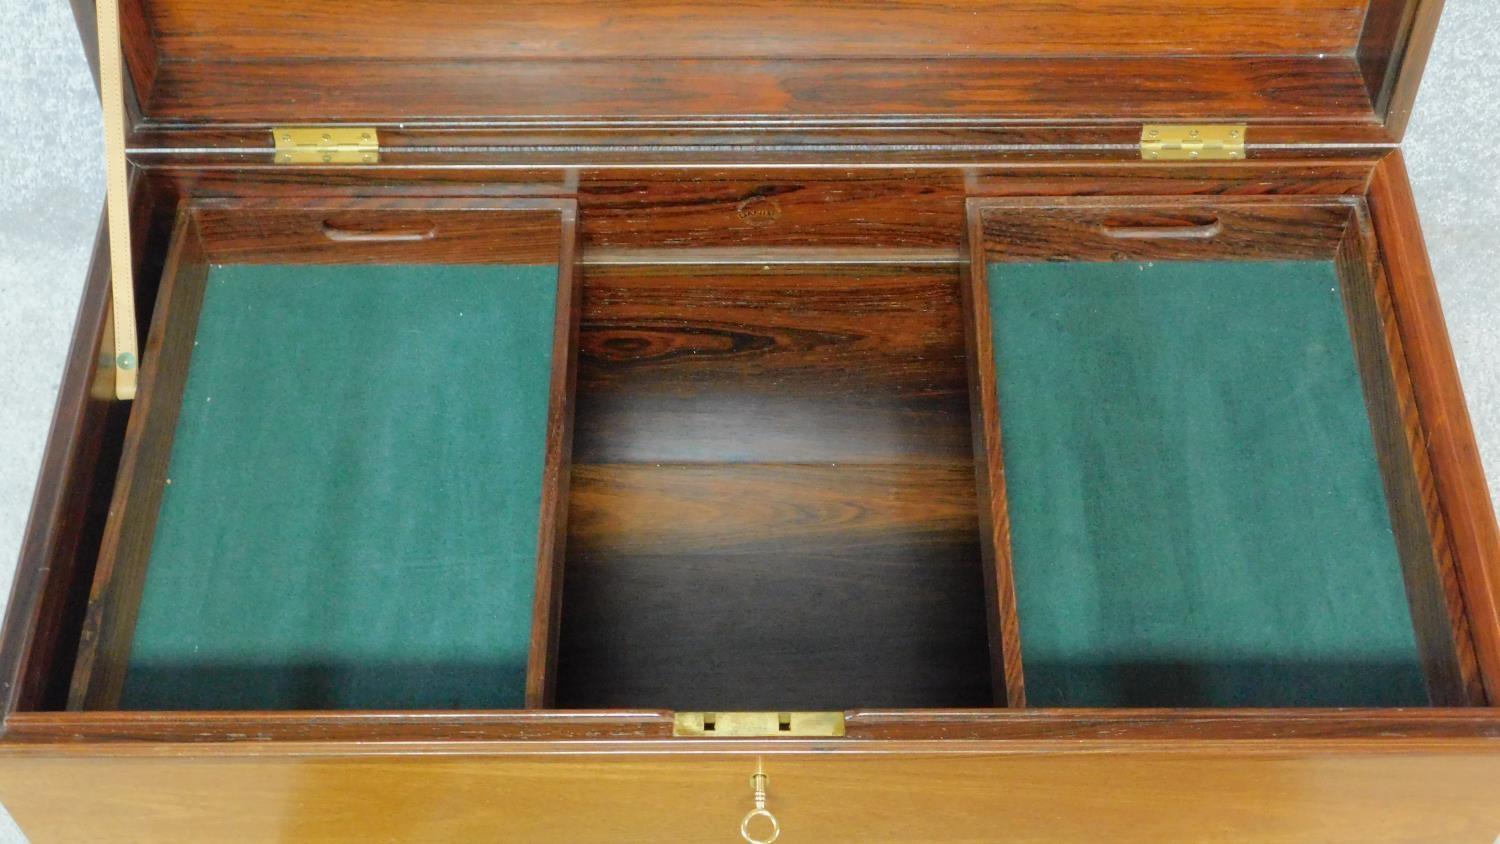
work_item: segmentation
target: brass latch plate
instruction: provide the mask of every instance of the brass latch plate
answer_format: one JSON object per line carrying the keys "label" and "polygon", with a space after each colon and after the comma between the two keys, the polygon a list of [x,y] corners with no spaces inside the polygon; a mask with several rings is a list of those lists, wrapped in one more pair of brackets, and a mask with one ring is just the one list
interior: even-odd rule
{"label": "brass latch plate", "polygon": [[335,165],[372,164],[379,161],[379,140],[377,131],[370,127],[279,127],[272,130],[275,138],[275,161],[279,164],[331,164]]}
{"label": "brass latch plate", "polygon": [[1247,128],[1245,124],[1196,124],[1186,125],[1148,124],[1143,127],[1141,139],[1141,155],[1144,160],[1178,161],[1209,161],[1242,160],[1246,158],[1245,137]]}
{"label": "brass latch plate", "polygon": [[673,736],[684,737],[836,737],[845,735],[845,721],[843,712],[680,712],[674,714]]}

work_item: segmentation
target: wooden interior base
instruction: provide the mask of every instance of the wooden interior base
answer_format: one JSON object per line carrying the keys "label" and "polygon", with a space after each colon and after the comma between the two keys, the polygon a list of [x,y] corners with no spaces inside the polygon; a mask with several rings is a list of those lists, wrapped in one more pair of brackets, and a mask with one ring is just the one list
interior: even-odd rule
{"label": "wooden interior base", "polygon": [[991,699],[961,336],[958,332],[958,274],[952,265],[812,264],[586,266],[569,556],[565,581],[559,705],[573,707],[649,706],[679,709],[909,707],[987,705]]}

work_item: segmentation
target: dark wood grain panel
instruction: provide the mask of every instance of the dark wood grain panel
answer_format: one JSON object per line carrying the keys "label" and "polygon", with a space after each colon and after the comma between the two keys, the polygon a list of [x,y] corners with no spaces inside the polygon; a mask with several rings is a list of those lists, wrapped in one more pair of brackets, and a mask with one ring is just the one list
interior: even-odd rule
{"label": "dark wood grain panel", "polygon": [[[863,245],[856,236],[865,217],[902,208],[905,216],[875,229],[886,246],[932,247],[953,242],[965,196],[1198,195],[1209,196],[1362,195],[1380,151],[1348,152],[1341,157],[1206,163],[1185,167],[1157,162],[1007,156],[964,150],[888,153],[852,150],[823,156],[820,167],[805,154],[748,155],[735,163],[726,151],[679,151],[675,161],[652,164],[616,154],[602,163],[586,150],[530,156],[525,162],[479,161],[444,167],[415,163],[368,168],[282,167],[239,161],[234,165],[151,160],[147,174],[185,194],[230,198],[307,197],[334,199],[383,197],[484,199],[520,195],[577,196],[584,216],[583,236],[586,247],[690,247],[713,241],[724,226],[737,228],[743,240],[765,245],[799,217],[801,202],[822,210],[828,224],[799,232],[801,246]],[[737,213],[741,201],[773,193],[783,214],[770,225],[749,226]],[[714,218],[715,226],[704,226],[691,212],[694,207]],[[663,225],[651,219],[658,213],[676,217],[676,225]],[[868,198],[865,204],[845,205],[850,195]],[[264,144],[271,137],[262,129],[255,136]],[[841,234],[835,220],[855,229]],[[648,237],[637,234],[634,227],[648,227]],[[920,227],[911,224],[917,214],[926,222]],[[792,237],[783,246],[799,245]]]}
{"label": "dark wood grain panel", "polygon": [[161,60],[160,49],[151,17],[154,7],[148,8],[148,0],[118,0],[120,7],[121,38],[131,90],[131,96],[136,103],[147,101],[155,83]]}
{"label": "dark wood grain panel", "polygon": [[1378,112],[1387,107],[1390,94],[1399,70],[1399,57],[1419,4],[1416,0],[1370,0],[1358,44],[1357,56],[1370,98]]}
{"label": "dark wood grain panel", "polygon": [[1025,677],[1013,559],[998,390],[989,289],[987,281],[989,253],[985,232],[985,212],[992,204],[978,199],[969,201],[964,247],[970,259],[963,283],[964,332],[970,395],[971,437],[976,482],[977,514],[984,574],[992,670],[996,686],[996,699],[1015,709],[1026,707]]}
{"label": "dark wood grain panel", "polygon": [[[221,264],[296,263],[556,263],[560,233],[560,209],[573,206],[570,200],[524,199],[415,201],[388,199],[308,200],[292,203],[281,200],[207,200],[194,206],[194,215],[209,262]],[[504,213],[504,223],[496,222],[496,211]]]}
{"label": "dark wood grain panel", "polygon": [[583,236],[588,247],[706,248],[741,245],[869,248],[956,247],[962,219],[963,184],[957,174],[923,173],[899,170],[880,172],[809,172],[803,180],[769,171],[763,181],[694,172],[687,179],[665,182],[657,180],[629,181],[602,173],[579,186],[580,202],[584,209]]}
{"label": "dark wood grain panel", "polygon": [[1398,150],[1383,160],[1371,183],[1369,206],[1390,288],[1396,323],[1399,327],[1414,394],[1427,442],[1436,494],[1449,526],[1453,553],[1482,678],[1490,703],[1500,701],[1500,534],[1463,393],[1403,161]]}
{"label": "dark wood grain panel", "polygon": [[112,371],[98,367],[111,341],[107,318],[110,267],[107,249],[107,223],[102,219],[70,347],[11,592],[0,650],[4,712],[58,706],[65,700],[92,569],[108,505],[107,489],[112,481],[129,407],[112,400]]}
{"label": "dark wood grain panel", "polygon": [[[14,713],[7,723],[5,756],[25,756],[29,750],[75,755],[239,752],[244,755],[275,754],[289,742],[301,749],[338,747],[348,753],[389,754],[392,747],[419,744],[432,752],[464,753],[503,745],[532,752],[557,751],[605,742],[617,749],[703,749],[703,742],[671,738],[671,715],[663,710],[516,712],[164,713],[120,712]],[[1247,754],[1280,754],[1301,747],[1311,750],[1338,745],[1385,749],[1417,744],[1427,746],[1469,744],[1482,748],[1500,742],[1500,711],[1488,708],[1381,710],[1055,710],[988,708],[917,710],[864,709],[846,712],[846,736],[838,744],[847,753],[895,742],[908,749],[922,742],[929,753],[948,745],[964,753],[984,745],[994,749],[1079,749],[1083,752],[1176,746],[1195,741],[1234,747]],[[802,745],[808,740],[772,740],[774,749]],[[766,750],[767,742],[746,742],[758,750]],[[825,752],[834,746],[818,742]]]}
{"label": "dark wood grain panel", "polygon": [[957,542],[974,541],[975,517],[972,467],[966,462],[947,465],[789,464],[574,464],[569,537],[570,554],[586,556],[657,553],[708,554],[829,554],[909,540],[919,546],[924,539]]}
{"label": "dark wood grain panel", "polygon": [[1251,160],[1223,164],[1208,162],[1187,167],[1166,163],[1141,161],[1077,163],[1053,161],[1032,166],[989,167],[977,168],[968,178],[968,196],[1149,196],[1212,196],[1363,195],[1374,161],[1352,157],[1344,160],[1305,160],[1301,161]]}
{"label": "dark wood grain panel", "polygon": [[1015,200],[999,205],[980,205],[984,257],[988,261],[1049,261],[1267,259],[1329,259],[1341,241],[1352,209],[1348,203],[1334,199],[1289,199],[1270,202],[1247,200],[1204,201],[1107,199]]}
{"label": "dark wood grain panel", "polygon": [[1229,115],[1261,121],[1373,123],[1369,97],[1356,61],[1350,55],[1328,54],[1323,57],[1180,57],[1165,72],[1161,57],[1016,59],[870,60],[727,59],[463,61],[331,60],[313,62],[163,61],[146,112],[153,120],[171,122],[234,122],[267,125],[306,122],[411,122],[450,120],[477,122],[516,117],[564,120],[587,118],[629,122],[645,119],[753,115],[762,126],[793,118],[883,116],[898,125],[908,117],[930,117],[1103,122],[1184,119]]}
{"label": "dark wood grain panel", "polygon": [[1435,36],[1444,0],[1371,0],[1356,52],[1371,100],[1377,114],[1383,119],[1393,139],[1399,142],[1408,123],[1420,80]]}
{"label": "dark wood grain panel", "polygon": [[[534,709],[551,707],[557,678],[557,660],[570,493],[581,300],[582,276],[577,266],[577,205],[566,201],[558,215],[558,239],[552,250],[558,269],[549,390],[537,549],[537,568],[526,679],[526,707]],[[526,212],[510,212],[505,220],[515,219],[524,231],[527,227]],[[490,235],[493,240],[504,241],[506,236]]]}
{"label": "dark wood grain panel", "polygon": [[1486,700],[1455,568],[1448,528],[1433,483],[1431,463],[1413,392],[1402,339],[1394,315],[1389,286],[1366,211],[1362,205],[1356,208],[1335,257],[1379,463],[1431,702],[1438,706],[1483,705]]}
{"label": "dark wood grain panel", "polygon": [[575,450],[581,462],[729,461],[818,462],[945,461],[965,458],[968,436],[956,273],[953,267],[819,266],[690,266],[586,267]]}
{"label": "dark wood grain panel", "polygon": [[[17,567],[0,655],[0,680],[6,692],[5,707],[61,708],[67,700],[76,647],[119,465],[130,406],[113,400],[113,372],[99,367],[98,361],[112,356],[112,337],[107,328],[109,277],[106,222],[102,220],[75,330]],[[139,170],[132,174],[131,225],[136,248],[134,281],[138,314],[151,313],[177,221],[178,196],[171,182],[147,179]]]}
{"label": "dark wood grain panel", "polygon": [[575,465],[558,700],[565,707],[647,706],[689,709],[987,705],[991,694],[970,465],[966,462],[945,466],[887,465]]}
{"label": "dark wood grain panel", "polygon": [[1126,0],[954,0],[944,3],[905,0],[853,3],[830,0],[747,0],[733,4],[640,0],[603,5],[585,0],[568,0],[542,5],[513,0],[432,0],[383,3],[377,15],[349,15],[338,9],[283,0],[264,0],[252,7],[232,10],[212,0],[156,0],[150,7],[162,50],[180,59],[242,59],[374,57],[401,59],[496,59],[691,57],[783,58],[928,57],[1019,55],[1099,55],[1335,53],[1352,51],[1364,13],[1363,0],[1287,0],[1271,6],[1257,0],[1217,0],[1210,6],[1179,9],[1165,28],[1157,11]]}
{"label": "dark wood grain panel", "polygon": [[68,701],[69,709],[110,708],[118,700],[124,683],[132,634],[145,581],[146,569],[188,370],[208,265],[190,215],[180,214],[141,360],[141,388],[131,408],[113,499],[105,527],[81,633]]}

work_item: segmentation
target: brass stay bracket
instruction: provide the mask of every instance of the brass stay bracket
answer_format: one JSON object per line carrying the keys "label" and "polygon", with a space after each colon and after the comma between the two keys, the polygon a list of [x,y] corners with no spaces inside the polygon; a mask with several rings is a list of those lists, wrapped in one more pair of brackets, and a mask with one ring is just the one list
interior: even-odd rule
{"label": "brass stay bracket", "polygon": [[113,395],[120,400],[132,400],[136,395],[138,370],[138,345],[134,290],[125,112],[124,67],[120,29],[119,0],[97,0],[96,11],[99,48],[100,87],[106,150],[106,209],[109,244],[111,302],[108,314],[107,340],[112,341],[112,351],[106,362],[113,375]]}

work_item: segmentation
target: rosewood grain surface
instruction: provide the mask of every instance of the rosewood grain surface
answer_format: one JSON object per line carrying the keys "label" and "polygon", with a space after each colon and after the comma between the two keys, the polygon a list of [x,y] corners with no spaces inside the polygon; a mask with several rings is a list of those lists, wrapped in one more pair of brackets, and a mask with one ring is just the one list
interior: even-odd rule
{"label": "rosewood grain surface", "polygon": [[[112,374],[106,377],[96,364],[113,346],[107,326],[108,258],[102,222],[85,295],[82,300],[67,365],[16,572],[0,656],[7,708],[60,708],[66,700],[79,629],[104,528],[130,408],[112,400]],[[137,170],[131,184],[133,241],[139,245],[134,259],[137,312],[150,314],[176,222],[177,195],[171,182],[143,178]]]}
{"label": "rosewood grain surface", "polygon": [[7,611],[0,657],[4,692],[3,711],[42,708],[65,700],[89,579],[105,517],[108,498],[95,493],[112,479],[128,408],[112,400],[112,378],[97,365],[112,335],[107,330],[109,267],[105,232],[106,222],[102,221],[71,344]]}
{"label": "rosewood grain surface", "polygon": [[1304,56],[1175,57],[1166,71],[1161,57],[1102,57],[820,60],[816,59],[536,59],[521,61],[326,59],[314,63],[317,84],[309,85],[309,63],[296,60],[163,62],[145,112],[161,122],[281,124],[452,121],[484,122],[508,118],[601,119],[618,125],[653,119],[754,116],[765,126],[792,119],[879,116],[899,127],[906,118],[938,117],[1018,121],[1091,122],[1200,119],[1205,115],[1236,115],[1267,122],[1377,124],[1357,61],[1348,53]]}
{"label": "rosewood grain surface", "polygon": [[559,704],[567,707],[634,706],[705,708],[988,703],[990,695],[976,536],[956,267],[875,263],[879,249],[851,250],[848,264],[797,263],[586,265],[568,570],[565,578]]}
{"label": "rosewood grain surface", "polygon": [[112,708],[123,690],[131,636],[145,580],[145,572],[170,457],[172,441],[187,377],[192,346],[208,268],[196,230],[187,214],[182,214],[172,239],[172,250],[164,269],[147,340],[141,354],[141,389],[131,408],[114,493],[99,550],[68,697],[68,708]]}
{"label": "rosewood grain surface", "polygon": [[780,708],[840,709],[863,706],[977,706],[992,702],[970,461],[950,465],[778,464],[575,464],[564,604],[558,705],[571,708],[650,707],[685,709]]}
{"label": "rosewood grain surface", "polygon": [[[275,755],[280,741],[300,746],[342,747],[352,753],[379,755],[402,749],[458,753],[487,743],[549,741],[553,749],[565,749],[569,742],[630,742],[640,739],[671,739],[672,715],[660,710],[616,710],[581,712],[171,712],[112,712],[14,713],[9,720],[0,758],[25,751],[20,745],[51,746],[55,752],[87,755],[130,745],[238,745],[241,755]],[[846,737],[836,744],[860,746],[867,742],[992,742],[996,750],[1053,741],[1061,752],[1073,741],[1107,742],[1112,747],[1143,747],[1184,740],[1236,744],[1247,752],[1276,752],[1295,742],[1351,742],[1373,747],[1386,740],[1397,743],[1500,742],[1500,713],[1485,708],[1381,710],[1058,710],[988,708],[932,710],[855,710],[846,713]],[[831,744],[816,740],[780,740],[756,745],[768,749]],[[699,749],[703,743],[675,738],[666,745]]]}
{"label": "rosewood grain surface", "polygon": [[538,530],[537,573],[526,679],[526,707],[543,709],[552,703],[555,684],[570,493],[581,290],[582,278],[576,266],[576,205],[568,202],[560,211],[561,218],[554,253],[559,270],[551,359],[553,366],[549,392],[541,503]]}
{"label": "rosewood grain surface", "polygon": [[387,2],[379,15],[349,16],[331,8],[278,0],[264,0],[252,8],[232,10],[210,0],[155,0],[148,8],[160,50],[176,60],[376,57],[398,59],[535,60],[562,57],[619,59],[701,57],[754,58],[950,57],[955,56],[1347,53],[1353,50],[1369,0],[1285,0],[1272,6],[1258,0],[1216,0],[1212,8],[1185,8],[1173,15],[1172,26],[1162,27],[1159,12],[1126,0],[951,0],[942,4],[910,0],[852,4],[835,0],[748,0],[734,4],[698,4],[656,0],[632,0],[603,7],[587,0],[566,0],[541,6],[521,0],[452,0]]}
{"label": "rosewood grain surface", "polygon": [[137,79],[152,126],[325,121],[487,121],[550,118],[646,120],[670,116],[738,117],[767,127],[790,117],[881,117],[893,128],[916,115],[1107,122],[1161,117],[1245,116],[1254,121],[1381,124],[1384,111],[1371,107],[1403,61],[1418,76],[1423,52],[1402,22],[1399,0],[1300,0],[1269,6],[1249,0],[1223,0],[1212,8],[1176,10],[1170,28],[1139,4],[973,0],[943,4],[912,2],[855,5],[764,0],[732,5],[635,2],[600,9],[578,0],[545,6],[446,0],[438,6],[407,1],[384,4],[382,14],[353,19],[333,11],[277,0],[231,14],[206,0],[166,0],[146,6],[143,25],[128,35],[147,42]]}
{"label": "rosewood grain surface", "polygon": [[[215,134],[234,124],[361,121],[486,123],[553,119],[614,121],[618,128],[671,116],[738,118],[763,130],[791,119],[869,117],[896,135],[920,117],[1054,121],[1071,144],[1116,121],[1227,116],[1290,126],[1315,122],[1326,135],[1357,130],[1376,142],[1400,138],[1435,26],[1438,0],[1292,0],[1272,5],[1245,0],[1221,0],[1212,7],[1174,9],[1171,27],[1162,27],[1158,12],[1127,2],[957,0],[942,5],[911,0],[876,4],[758,0],[737,4],[690,4],[653,0],[611,5],[607,13],[582,0],[546,5],[445,0],[436,5],[405,0],[382,4],[381,14],[351,17],[337,11],[278,0],[231,12],[207,0],[126,0],[123,7],[127,58],[144,115],[137,128],[196,135],[186,146],[212,148]],[[89,0],[74,0],[81,21],[91,12]],[[554,139],[561,126],[537,126]]]}
{"label": "rosewood grain surface", "polygon": [[1426,439],[1416,405],[1402,340],[1391,303],[1390,290],[1366,210],[1362,204],[1352,209],[1347,230],[1337,249],[1336,261],[1356,359],[1370,415],[1371,429],[1385,489],[1431,702],[1439,706],[1483,705],[1486,701],[1452,554],[1448,527],[1435,493]]}
{"label": "rosewood grain surface", "polygon": [[967,458],[968,427],[955,267],[854,265],[586,266],[575,452],[578,462],[743,462],[866,463],[962,461]]}
{"label": "rosewood grain surface", "polygon": [[1444,0],[1372,0],[1357,52],[1373,103],[1393,140],[1399,142],[1408,124],[1416,97],[1419,83],[1434,40]]}
{"label": "rosewood grain surface", "polygon": [[582,236],[587,247],[708,248],[752,243],[762,246],[799,246],[826,249],[876,249],[956,246],[962,219],[962,182],[950,175],[898,171],[867,173],[808,172],[801,174],[766,173],[762,179],[740,177],[732,180],[696,172],[681,181],[632,181],[606,177],[580,186],[580,203],[583,208]]}
{"label": "rosewood grain surface", "polygon": [[[209,200],[193,208],[208,260],[213,263],[554,263],[558,261],[559,213],[573,208],[571,199],[519,199],[420,201],[394,199],[382,201],[326,199],[287,203],[274,200]],[[497,223],[496,212],[503,213],[503,223]]]}
{"label": "rosewood grain surface", "polygon": [[[1033,151],[1023,160],[977,152],[877,153],[867,149],[816,155],[681,151],[672,161],[649,164],[646,156],[606,156],[581,148],[570,153],[546,153],[511,162],[477,160],[445,168],[422,162],[385,163],[367,168],[273,167],[267,157],[210,164],[173,164],[153,159],[145,173],[181,193],[241,200],[274,198],[495,198],[516,195],[577,196],[582,214],[583,247],[689,248],[738,245],[885,247],[930,247],[956,243],[966,196],[1169,195],[1362,195],[1379,152],[1347,152],[1338,158],[1302,157],[1181,167],[1162,163],[1120,161],[1118,152],[1092,159],[1038,157]],[[775,198],[782,213],[777,219],[752,226],[738,215],[738,204],[761,195]]]}
{"label": "rosewood grain surface", "polygon": [[1423,6],[1423,14],[1435,14],[1442,1],[1422,3],[1417,0],[1370,0],[1359,40],[1357,54],[1370,99],[1377,111],[1383,113],[1389,106],[1389,102],[1401,65],[1399,52],[1407,48],[1407,41],[1419,6]]}
{"label": "rosewood grain surface", "polygon": [[987,279],[987,250],[983,216],[984,200],[969,201],[964,244],[970,261],[963,285],[964,330],[970,397],[971,436],[986,597],[992,670],[997,699],[1016,709],[1026,705],[1025,683],[1005,477],[993,329]]}
{"label": "rosewood grain surface", "polygon": [[1343,235],[1350,215],[1350,201],[1333,198],[1289,198],[1272,201],[1242,198],[1211,200],[1101,198],[1017,199],[995,204],[974,203],[982,218],[983,254],[988,262],[1136,260],[1206,260],[1228,256],[1238,259],[1330,259]]}
{"label": "rosewood grain surface", "polygon": [[1436,496],[1444,511],[1480,671],[1490,702],[1500,701],[1500,536],[1426,251],[1402,157],[1397,150],[1383,159],[1372,178],[1368,202],[1388,279],[1396,323],[1400,328],[1417,407],[1427,439]]}

